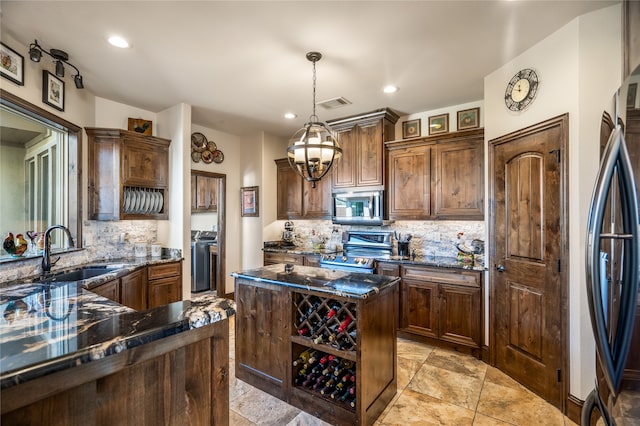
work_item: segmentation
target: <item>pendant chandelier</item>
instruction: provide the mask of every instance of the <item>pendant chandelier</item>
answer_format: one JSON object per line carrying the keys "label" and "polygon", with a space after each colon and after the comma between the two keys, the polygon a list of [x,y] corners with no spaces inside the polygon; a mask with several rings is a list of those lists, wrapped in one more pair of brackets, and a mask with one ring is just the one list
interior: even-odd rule
{"label": "pendant chandelier", "polygon": [[313,63],[313,113],[310,117],[308,122],[291,137],[287,151],[288,160],[290,165],[302,178],[311,183],[312,188],[316,188],[316,183],[329,171],[334,161],[340,158],[342,154],[342,150],[339,146],[330,127],[326,123],[320,122],[316,114],[316,64],[323,56],[318,52],[310,52],[306,54],[306,58]]}

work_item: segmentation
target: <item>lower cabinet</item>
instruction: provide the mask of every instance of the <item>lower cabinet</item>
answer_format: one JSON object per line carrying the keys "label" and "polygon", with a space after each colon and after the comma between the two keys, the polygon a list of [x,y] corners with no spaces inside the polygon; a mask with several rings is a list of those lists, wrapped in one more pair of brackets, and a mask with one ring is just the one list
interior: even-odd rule
{"label": "lower cabinet", "polygon": [[263,258],[264,266],[283,263],[288,264],[320,267],[320,255],[308,254],[285,253],[281,252],[263,252]]}
{"label": "lower cabinet", "polygon": [[182,300],[182,266],[181,262],[167,263],[147,266],[148,294],[148,308],[159,306]]}
{"label": "lower cabinet", "polygon": [[399,329],[404,338],[431,339],[451,346],[468,348],[472,354],[479,356],[482,344],[483,326],[483,311],[482,272],[458,269],[430,267],[415,265],[401,265],[390,262],[377,262],[376,273],[386,275],[401,276],[400,293]]}
{"label": "lower cabinet", "polygon": [[182,300],[182,266],[180,261],[149,266],[137,270],[117,279],[105,283],[91,289],[92,292],[136,310],[143,310],[148,309]]}

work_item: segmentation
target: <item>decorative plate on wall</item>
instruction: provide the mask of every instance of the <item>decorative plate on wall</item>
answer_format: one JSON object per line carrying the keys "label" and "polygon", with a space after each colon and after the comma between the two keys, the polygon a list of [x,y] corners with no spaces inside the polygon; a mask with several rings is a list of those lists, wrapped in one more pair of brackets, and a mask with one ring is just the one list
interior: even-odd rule
{"label": "decorative plate on wall", "polygon": [[204,134],[195,131],[191,136],[191,157],[193,162],[198,162],[202,161],[205,163],[209,164],[213,162],[218,163],[222,163],[224,159],[223,153],[217,148],[217,144],[213,141],[208,141]]}

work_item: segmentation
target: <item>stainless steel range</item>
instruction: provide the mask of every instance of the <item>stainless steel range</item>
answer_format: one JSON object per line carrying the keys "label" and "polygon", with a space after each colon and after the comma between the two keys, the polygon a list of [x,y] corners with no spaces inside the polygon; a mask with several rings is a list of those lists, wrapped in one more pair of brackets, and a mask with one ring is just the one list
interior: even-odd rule
{"label": "stainless steel range", "polygon": [[393,244],[392,240],[393,232],[383,231],[346,231],[343,235],[343,255],[327,254],[322,256],[320,262],[320,266],[324,268],[353,272],[368,273],[374,273],[375,267],[375,259],[387,259],[392,255]]}

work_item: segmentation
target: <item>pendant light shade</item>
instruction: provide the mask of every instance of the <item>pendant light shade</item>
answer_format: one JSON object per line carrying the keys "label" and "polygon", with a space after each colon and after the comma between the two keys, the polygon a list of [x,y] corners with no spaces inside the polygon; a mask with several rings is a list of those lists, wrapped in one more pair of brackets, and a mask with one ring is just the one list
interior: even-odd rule
{"label": "pendant light shade", "polygon": [[330,169],[334,161],[341,157],[342,151],[331,129],[326,123],[320,122],[315,113],[316,72],[315,64],[323,56],[317,52],[308,52],[306,58],[313,63],[313,113],[307,123],[291,137],[287,151],[287,155],[290,166],[304,179],[309,182],[314,189],[317,183]]}

